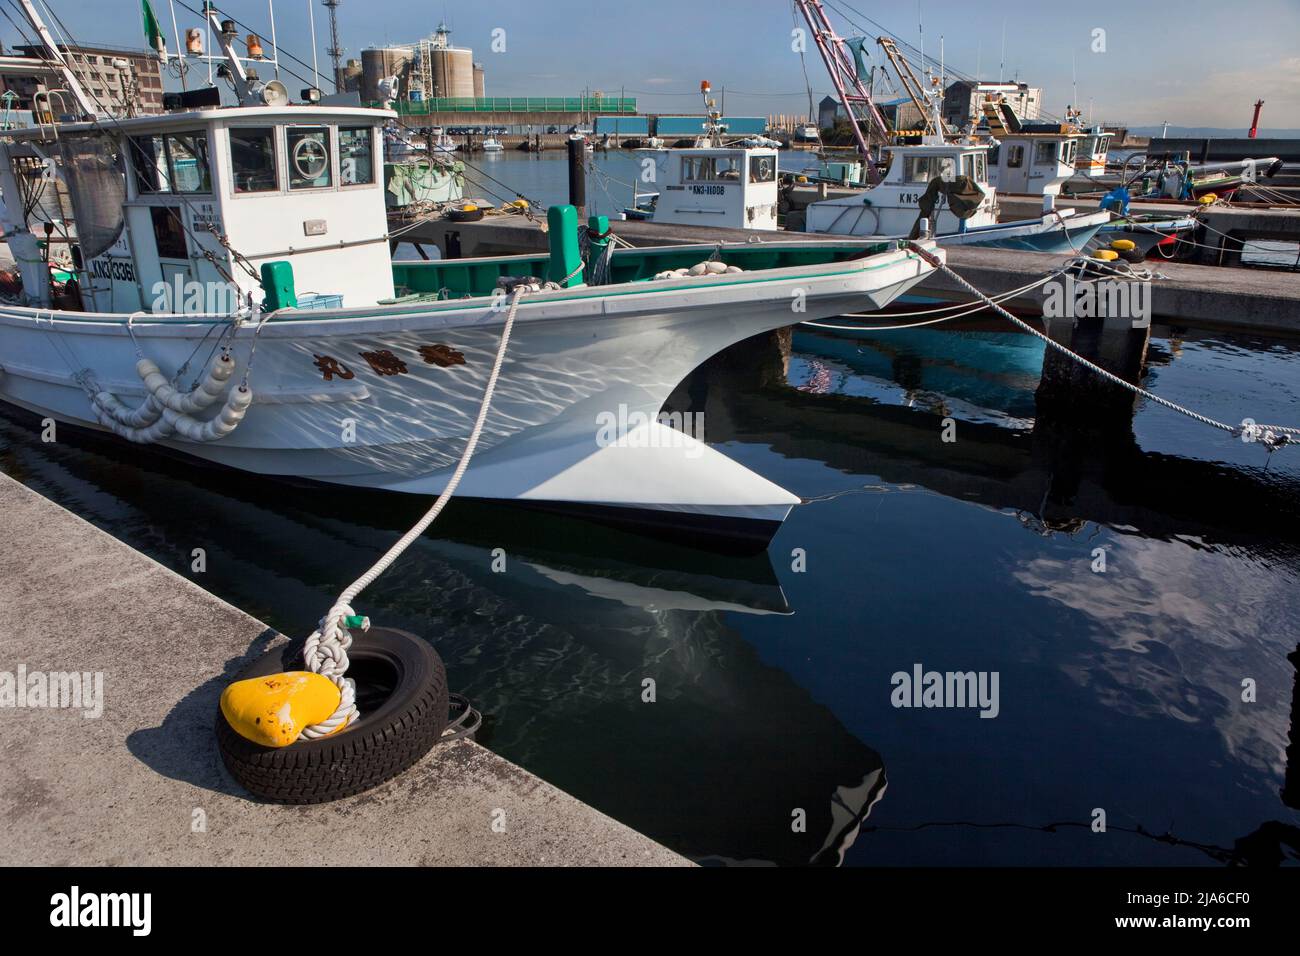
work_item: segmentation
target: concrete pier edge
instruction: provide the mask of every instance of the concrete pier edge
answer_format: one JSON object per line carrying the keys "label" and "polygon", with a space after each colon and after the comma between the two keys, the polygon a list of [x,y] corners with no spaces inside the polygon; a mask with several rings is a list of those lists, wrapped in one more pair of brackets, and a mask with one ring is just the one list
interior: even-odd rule
{"label": "concrete pier edge", "polygon": [[240,789],[221,765],[212,728],[218,696],[234,670],[286,638],[0,471],[0,671],[103,673],[103,715],[88,718],[78,709],[0,706],[0,815],[7,836],[0,857],[6,865],[689,865],[689,861],[469,740],[439,746],[409,771],[375,790],[330,804],[293,808],[258,802]]}

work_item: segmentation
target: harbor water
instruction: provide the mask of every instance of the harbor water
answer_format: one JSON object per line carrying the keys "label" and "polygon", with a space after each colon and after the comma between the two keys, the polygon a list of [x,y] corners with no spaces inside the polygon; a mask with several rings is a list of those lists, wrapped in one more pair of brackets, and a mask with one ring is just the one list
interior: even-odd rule
{"label": "harbor water", "polygon": [[[1142,401],[1130,420],[1094,428],[1041,418],[1035,404],[1042,344],[986,323],[855,335],[800,327],[783,350],[771,337],[738,345],[696,372],[674,394],[672,408],[702,415],[705,440],[803,498],[764,555],[735,557],[487,503],[459,502],[363,596],[360,609],[378,623],[423,634],[445,659],[452,683],[485,712],[480,742],[626,824],[701,862],[733,864],[1220,864],[1235,858],[1275,863],[1297,838],[1296,768],[1284,803],[1293,696],[1300,593],[1300,450],[1264,451]],[[0,469],[288,635],[305,635],[342,586],[377,558],[428,505],[422,498],[287,484],[164,457],[154,451],[63,429],[47,444],[38,421],[5,407],[0,414]],[[1300,422],[1300,344],[1161,329],[1151,340],[1146,387],[1223,421]],[[972,674],[970,698],[927,697],[906,683],[929,672]],[[548,168],[550,160],[510,159],[507,180],[554,200],[517,170]]]}

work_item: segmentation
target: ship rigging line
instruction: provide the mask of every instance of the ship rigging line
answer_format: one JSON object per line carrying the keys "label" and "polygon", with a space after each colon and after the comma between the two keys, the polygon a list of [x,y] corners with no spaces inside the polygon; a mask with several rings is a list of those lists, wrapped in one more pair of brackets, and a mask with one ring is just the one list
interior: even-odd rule
{"label": "ship rigging line", "polygon": [[1245,441],[1260,441],[1270,452],[1296,440],[1294,436],[1300,437],[1300,428],[1289,426],[1256,424],[1253,419],[1246,418],[1239,426],[1229,425],[1162,397],[1128,381],[1089,360],[1015,316],[954,271],[941,259],[913,240],[907,240],[907,246],[925,261],[951,278],[966,290],[980,299],[989,307],[1022,330],[1044,341],[1046,345],[1109,381],[1138,395],[1201,423],[1226,432]]}

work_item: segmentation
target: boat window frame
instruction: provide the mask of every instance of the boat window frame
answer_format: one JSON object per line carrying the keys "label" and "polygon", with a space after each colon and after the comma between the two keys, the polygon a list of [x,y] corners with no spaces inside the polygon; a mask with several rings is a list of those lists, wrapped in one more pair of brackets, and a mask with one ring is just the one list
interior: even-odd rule
{"label": "boat window frame", "polygon": [[1024,144],[1010,143],[1007,146],[1007,155],[1006,168],[1011,169],[1020,169],[1024,167],[1025,153],[1025,148]]}
{"label": "boat window frame", "polygon": [[[748,156],[749,174],[748,184],[757,185],[776,182],[778,177],[778,157],[774,155]],[[755,171],[758,166],[764,162],[771,162],[770,175],[766,178],[758,178]]]}
{"label": "boat window frame", "polygon": [[[287,173],[287,169],[283,161],[284,147],[284,140],[281,134],[282,127],[276,123],[250,121],[230,123],[223,127],[223,137],[229,173],[226,184],[229,188],[228,196],[232,199],[240,200],[250,198],[284,195]],[[231,136],[234,132],[242,130],[263,130],[268,128],[272,135],[273,154],[276,185],[274,189],[253,191],[239,191],[234,187],[235,163]]]}
{"label": "boat window frame", "polygon": [[[182,197],[215,196],[214,188],[212,134],[212,128],[206,125],[196,131],[184,130],[170,131],[162,135],[167,158],[169,181],[169,194]],[[184,136],[201,138],[203,145],[203,163],[206,167],[207,177],[207,190],[183,191],[176,188],[177,179],[172,151],[172,142]]]}
{"label": "boat window frame", "polygon": [[[1055,141],[1040,141],[1034,143],[1033,160],[1033,165],[1042,167],[1056,165],[1061,162],[1062,151],[1058,148],[1064,144]],[[1051,150],[1050,156],[1046,158],[1040,158],[1043,150]]]}
{"label": "boat window frame", "polygon": [[[213,187],[215,182],[212,128],[205,125],[194,129],[183,129],[125,134],[128,141],[127,156],[131,171],[130,182],[136,200],[154,197],[215,197],[218,191]],[[207,190],[183,191],[175,188],[175,169],[171,147],[172,140],[182,136],[201,137],[204,142],[203,158],[207,171]],[[154,183],[158,188],[145,189],[144,168],[141,164],[141,153],[146,152],[141,141],[151,141],[161,144],[161,157],[157,156],[150,148]],[[160,157],[163,165],[160,169],[156,162]]]}
{"label": "boat window frame", "polygon": [[[337,124],[327,122],[281,124],[284,147],[284,159],[286,176],[285,187],[287,195],[298,195],[331,192],[335,192],[339,190],[337,134]],[[328,184],[321,186],[310,186],[294,187],[293,182],[292,159],[288,142],[291,130],[324,130],[330,138],[326,149],[330,179]]]}
{"label": "boat window frame", "polygon": [[[715,167],[714,156],[689,155],[681,157],[681,182],[707,183],[716,181],[713,174]],[[710,175],[703,177],[696,176],[688,173],[692,165],[698,163],[707,163]]]}
{"label": "boat window frame", "polygon": [[[360,189],[377,186],[383,169],[382,159],[376,161],[376,140],[382,141],[382,128],[370,123],[358,120],[356,123],[344,124],[340,122],[334,125],[334,145],[335,160],[338,170],[337,184],[340,191]],[[370,178],[368,182],[343,183],[342,174],[342,135],[345,130],[351,132],[364,130],[368,133],[370,158]]]}

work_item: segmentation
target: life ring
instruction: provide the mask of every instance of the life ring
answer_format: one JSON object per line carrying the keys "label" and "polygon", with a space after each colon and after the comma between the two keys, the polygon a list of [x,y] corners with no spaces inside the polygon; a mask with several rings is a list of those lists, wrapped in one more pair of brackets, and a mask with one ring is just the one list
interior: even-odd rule
{"label": "life ring", "polygon": [[303,138],[295,146],[293,152],[294,165],[298,172],[307,180],[314,180],[318,178],[327,170],[329,163],[329,157],[327,149],[320,141],[309,138]]}
{"label": "life ring", "polygon": [[[431,644],[405,631],[374,627],[358,638],[348,652],[350,661],[348,676],[356,681],[360,718],[336,734],[312,740],[300,740],[285,747],[269,747],[248,740],[233,729],[218,706],[216,718],[216,737],[222,760],[234,778],[252,794],[272,802],[311,805],[354,795],[379,785],[411,767],[439,741],[448,726],[450,699],[444,665]],[[235,675],[236,681],[303,669],[300,643],[289,643],[270,651]]]}

